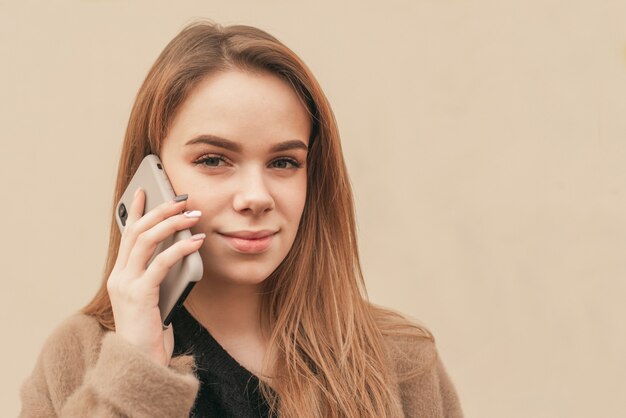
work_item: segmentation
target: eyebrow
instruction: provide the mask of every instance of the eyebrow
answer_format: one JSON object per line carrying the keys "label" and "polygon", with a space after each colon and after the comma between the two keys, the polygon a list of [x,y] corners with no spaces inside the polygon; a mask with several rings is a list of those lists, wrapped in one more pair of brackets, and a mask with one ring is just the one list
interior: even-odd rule
{"label": "eyebrow", "polygon": [[[184,145],[205,144],[211,145],[229,150],[233,152],[241,153],[242,149],[241,145],[233,141],[210,134],[202,134],[186,142],[186,144]],[[270,152],[282,152],[294,149],[300,149],[308,151],[308,146],[300,140],[288,140],[276,144],[271,147]]]}

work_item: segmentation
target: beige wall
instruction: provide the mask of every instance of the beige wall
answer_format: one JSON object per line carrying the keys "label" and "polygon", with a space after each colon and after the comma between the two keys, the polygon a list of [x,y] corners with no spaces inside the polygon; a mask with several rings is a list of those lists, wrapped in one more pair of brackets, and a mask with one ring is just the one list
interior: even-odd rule
{"label": "beige wall", "polygon": [[435,332],[441,354],[455,382],[468,417],[619,417],[626,411],[626,188],[626,1],[483,0],[467,1],[441,0],[370,2],[217,1],[120,1],[1,2],[0,8],[0,179],[3,192],[1,226],[3,370],[0,380],[0,416],[18,415],[18,386],[31,371],[44,339],[61,320],[84,304],[97,289],[105,255],[111,198],[118,155],[132,100],[147,70],[167,41],[194,17],[210,17],[222,23],[247,23],[267,29],[297,51],[313,69],[334,106],[357,200],[361,252],[371,299],[421,319]]}

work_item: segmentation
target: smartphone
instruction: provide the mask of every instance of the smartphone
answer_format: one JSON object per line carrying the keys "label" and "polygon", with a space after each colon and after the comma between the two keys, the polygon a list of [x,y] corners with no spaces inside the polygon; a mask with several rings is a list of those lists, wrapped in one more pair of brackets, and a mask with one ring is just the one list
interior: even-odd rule
{"label": "smartphone", "polygon": [[[135,191],[140,187],[144,190],[145,194],[144,214],[164,202],[172,200],[176,195],[164,170],[163,165],[158,156],[149,153],[142,161],[116,206],[116,218],[119,229],[123,232]],[[173,315],[182,305],[196,283],[202,278],[203,266],[199,252],[195,251],[176,263],[170,270],[160,286],[159,299],[159,307],[163,326],[167,327],[171,322]],[[189,239],[192,234],[188,228],[177,232],[160,243],[148,263],[148,266],[157,255],[179,240]]]}

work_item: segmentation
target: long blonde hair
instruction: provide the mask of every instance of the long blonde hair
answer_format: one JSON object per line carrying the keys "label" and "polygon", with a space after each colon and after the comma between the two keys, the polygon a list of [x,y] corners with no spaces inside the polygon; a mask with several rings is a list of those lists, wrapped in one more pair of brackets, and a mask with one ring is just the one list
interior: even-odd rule
{"label": "long blonde hair", "polygon": [[[143,157],[150,153],[159,154],[161,143],[177,110],[196,84],[209,73],[237,68],[252,71],[270,71],[290,84],[310,113],[313,128],[311,134],[307,165],[307,192],[305,206],[295,240],[287,256],[273,273],[265,280],[261,314],[272,330],[267,357],[275,359],[271,388],[261,381],[261,391],[274,411],[285,417],[393,417],[401,415],[401,406],[392,392],[394,374],[388,358],[384,337],[392,334],[413,335],[432,338],[426,329],[411,323],[402,316],[368,302],[358,254],[353,197],[342,153],[336,120],[325,96],[310,70],[293,52],[274,37],[259,29],[241,25],[224,27],[207,21],[199,21],[186,26],[166,47],[153,65],[139,91],[131,112],[119,163],[113,205],[118,201]],[[92,301],[82,309],[83,313],[95,316],[103,327],[113,331],[115,327],[106,282],[116,261],[121,236],[112,213],[109,247],[102,284]]]}

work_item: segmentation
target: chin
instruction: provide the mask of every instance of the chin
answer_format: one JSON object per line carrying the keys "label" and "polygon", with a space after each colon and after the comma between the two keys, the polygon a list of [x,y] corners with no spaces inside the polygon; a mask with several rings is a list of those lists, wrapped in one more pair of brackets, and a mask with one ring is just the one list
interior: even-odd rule
{"label": "chin", "polygon": [[264,282],[275,269],[278,265],[268,265],[265,263],[260,264],[258,263],[239,263],[235,262],[226,269],[221,269],[217,271],[212,269],[207,277],[214,277],[218,280],[234,284],[245,285],[258,285]]}

